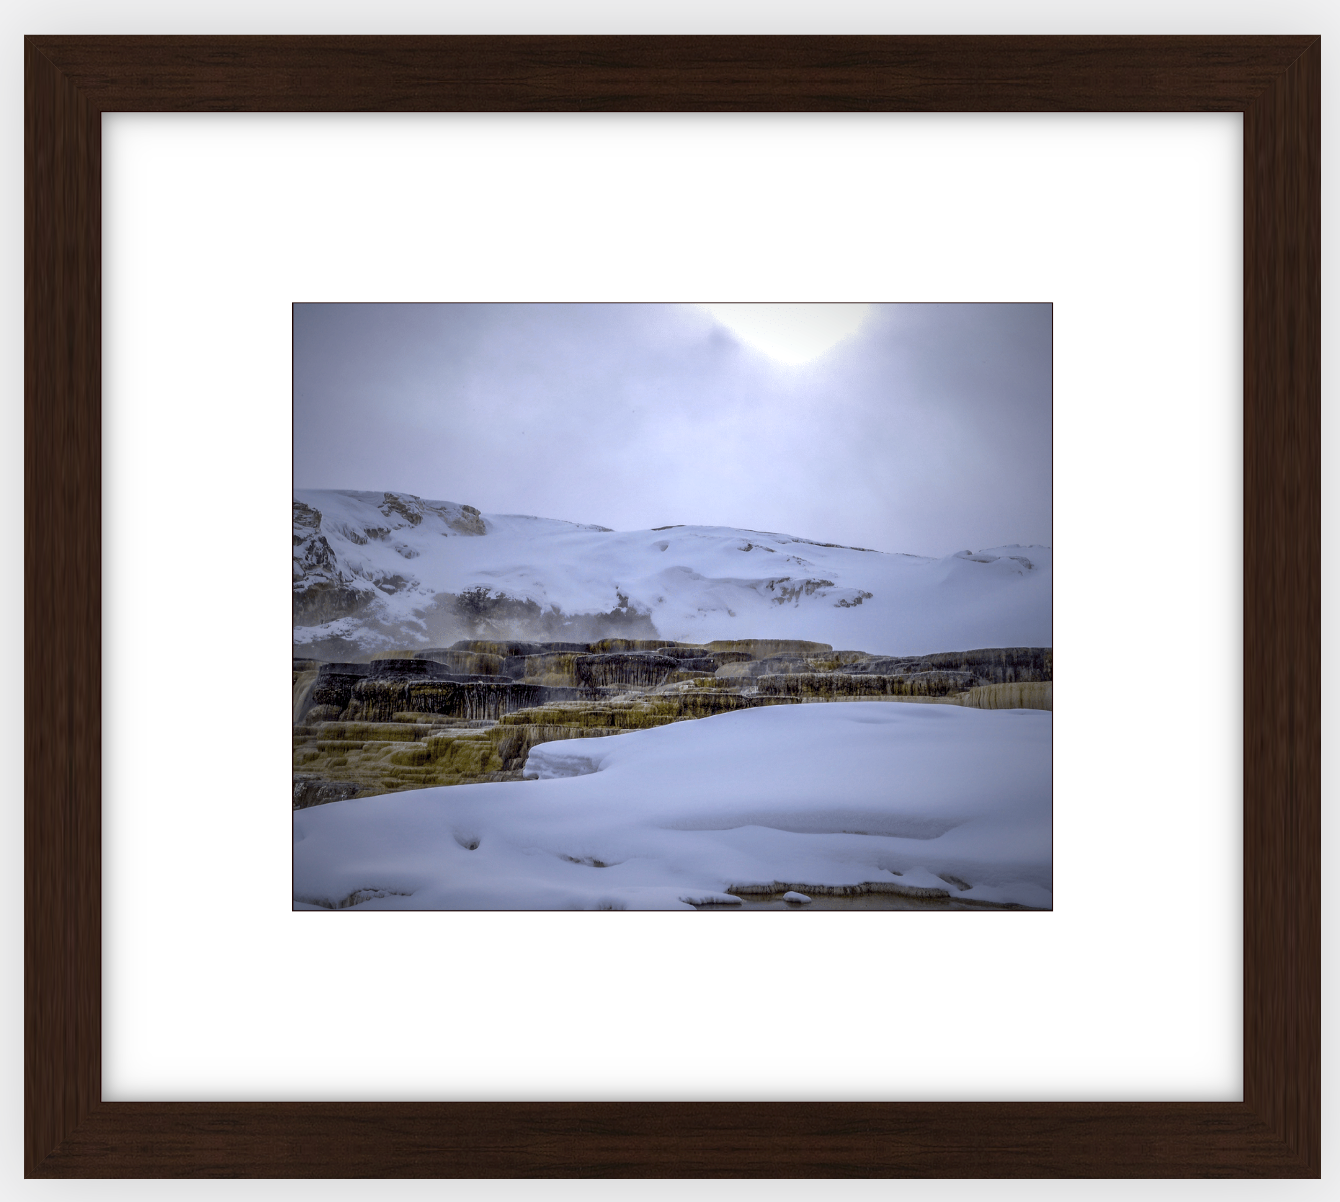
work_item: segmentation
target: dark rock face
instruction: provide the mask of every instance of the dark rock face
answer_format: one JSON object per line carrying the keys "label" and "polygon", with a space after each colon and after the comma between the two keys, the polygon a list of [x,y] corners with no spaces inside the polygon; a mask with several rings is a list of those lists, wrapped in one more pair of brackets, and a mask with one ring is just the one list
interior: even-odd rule
{"label": "dark rock face", "polygon": [[534,683],[576,686],[580,684],[575,671],[575,663],[580,654],[564,651],[511,656],[504,661],[503,674],[516,679],[523,679]]}
{"label": "dark rock face", "polygon": [[772,704],[790,704],[798,700],[788,697],[757,695],[752,697],[706,689],[683,692],[676,701],[676,717],[681,719],[705,717],[716,714]]}
{"label": "dark rock face", "polygon": [[704,675],[713,675],[721,664],[717,657],[711,656],[704,656],[691,658],[681,658],[676,661],[676,666],[679,671],[687,673],[700,673]]}
{"label": "dark rock face", "polygon": [[768,581],[766,585],[768,591],[775,594],[772,598],[772,603],[781,605],[790,602],[798,602],[801,597],[813,596],[819,589],[836,587],[834,581],[823,579],[807,579],[796,581],[789,577],[785,577]]}
{"label": "dark rock face", "polygon": [[959,653],[944,653],[923,657],[929,668],[943,668],[970,671],[983,683],[1014,683],[1036,681],[1050,681],[1052,677],[1052,648],[1000,648],[996,649],[981,649]]}
{"label": "dark rock face", "polygon": [[944,697],[961,693],[974,686],[972,673],[948,671],[929,671],[919,673],[892,675],[835,673],[792,673],[760,676],[755,682],[759,693],[764,695],[802,697],[847,696],[881,696]]}
{"label": "dark rock face", "polygon": [[664,648],[678,646],[673,641],[658,639],[606,638],[591,643],[586,649],[593,653],[599,653],[644,651],[659,652]]}
{"label": "dark rock face", "polygon": [[452,523],[455,528],[463,532],[482,535],[486,532],[480,511],[471,505],[463,504],[461,508],[463,516]]}
{"label": "dark rock face", "polygon": [[843,673],[888,675],[946,670],[970,673],[974,678],[973,685],[1051,681],[1052,677],[1052,648],[992,648],[960,652],[949,652],[917,657],[880,657],[840,666],[837,670]]}
{"label": "dark rock face", "polygon": [[585,654],[566,652],[549,652],[512,656],[503,661],[503,672],[511,678],[547,685],[579,687],[590,689],[617,686],[654,687],[664,683],[686,662],[652,652],[632,651],[600,654]]}
{"label": "dark rock face", "polygon": [[414,659],[429,660],[442,665],[452,672],[474,675],[508,675],[503,670],[506,659],[500,655],[466,650],[455,650],[443,648],[433,648],[414,652]]}
{"label": "dark rock face", "polygon": [[[576,642],[471,640],[460,640],[447,650],[499,655],[505,658],[554,653],[586,653],[589,649],[588,644]],[[431,652],[423,652],[428,658],[435,658]]]}
{"label": "dark rock face", "polygon": [[312,724],[337,721],[343,711],[343,706],[317,705],[309,708],[301,717],[301,721],[308,724]]}
{"label": "dark rock face", "polygon": [[384,494],[384,503],[378,508],[388,516],[397,515],[405,519],[412,526],[418,526],[423,521],[423,513],[422,504],[419,498],[410,495],[402,497],[400,494],[388,492]]}
{"label": "dark rock face", "polygon": [[482,536],[486,534],[486,529],[479,510],[473,506],[444,503],[436,505],[426,502],[412,494],[384,492],[382,504],[377,507],[390,519],[401,518],[411,526],[419,526],[426,516],[435,516],[451,529],[460,534]]}
{"label": "dark rock face", "polygon": [[367,592],[352,586],[338,571],[329,543],[321,532],[322,513],[296,499],[293,503],[293,621],[299,625],[315,625],[360,613],[369,598]]}
{"label": "dark rock face", "polygon": [[294,577],[298,577],[300,567],[308,571],[331,568],[332,563],[332,552],[326,539],[320,532],[322,517],[320,511],[295,500],[293,506]]}
{"label": "dark rock face", "polygon": [[510,681],[461,681],[386,676],[362,680],[352,688],[347,712],[349,719],[367,722],[391,722],[398,711],[437,715],[462,720],[496,720],[504,714],[558,700],[578,700],[584,695],[581,689],[533,685]]}
{"label": "dark rock face", "polygon": [[655,653],[675,659],[681,671],[710,675],[725,664],[750,661],[750,654],[746,651],[712,651],[701,645],[667,644],[655,649]]}
{"label": "dark rock face", "polygon": [[294,660],[294,808],[397,790],[519,778],[531,747],[556,739],[602,737],[759,706],[861,699],[907,700],[988,708],[1051,708],[1051,648],[993,648],[906,657],[879,656],[798,640],[741,640],[702,646],[651,639],[604,639],[594,642],[547,640],[471,640],[365,663]]}
{"label": "dark rock face", "polygon": [[360,785],[350,782],[336,782],[310,779],[295,779],[293,783],[293,810],[345,800],[358,796],[362,789]]}
{"label": "dark rock face", "polygon": [[343,711],[349,704],[355,685],[366,679],[367,673],[347,673],[321,672],[309,696],[312,707],[329,707]]}
{"label": "dark rock face", "polygon": [[578,681],[585,686],[630,685],[654,687],[665,682],[678,665],[678,661],[666,656],[647,652],[614,653],[580,656],[575,658],[575,668]]}
{"label": "dark rock face", "polygon": [[370,677],[386,677],[391,676],[409,678],[429,677],[434,678],[449,678],[452,674],[450,668],[433,660],[423,659],[413,659],[375,659],[368,665]]}
{"label": "dark rock face", "polygon": [[369,592],[338,582],[320,580],[304,585],[295,584],[293,595],[293,620],[296,625],[318,625],[344,617],[357,616],[365,607],[369,598]]}
{"label": "dark rock face", "polygon": [[774,655],[766,658],[749,661],[747,667],[734,669],[728,675],[741,680],[769,675],[813,670],[806,659],[797,655]]}

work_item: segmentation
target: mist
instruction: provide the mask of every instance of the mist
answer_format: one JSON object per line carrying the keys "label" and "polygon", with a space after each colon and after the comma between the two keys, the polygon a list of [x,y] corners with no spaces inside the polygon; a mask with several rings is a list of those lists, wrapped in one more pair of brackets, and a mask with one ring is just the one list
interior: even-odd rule
{"label": "mist", "polygon": [[697,305],[629,304],[296,305],[294,309],[294,487],[400,491],[474,506],[485,513],[531,514],[631,531],[675,524],[731,526],[882,550],[938,556],[966,549],[1051,542],[1051,305],[872,305],[856,332],[805,363],[784,363]]}

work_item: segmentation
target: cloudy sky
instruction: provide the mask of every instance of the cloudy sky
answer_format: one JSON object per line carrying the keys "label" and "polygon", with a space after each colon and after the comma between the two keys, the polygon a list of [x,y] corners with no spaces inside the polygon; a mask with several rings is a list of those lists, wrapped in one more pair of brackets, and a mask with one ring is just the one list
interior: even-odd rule
{"label": "cloudy sky", "polygon": [[400,491],[473,505],[486,513],[526,513],[629,530],[679,523],[737,526],[889,551],[936,555],[1009,543],[1051,543],[1051,311],[1049,305],[698,306],[694,305],[297,305],[294,311],[294,487]]}

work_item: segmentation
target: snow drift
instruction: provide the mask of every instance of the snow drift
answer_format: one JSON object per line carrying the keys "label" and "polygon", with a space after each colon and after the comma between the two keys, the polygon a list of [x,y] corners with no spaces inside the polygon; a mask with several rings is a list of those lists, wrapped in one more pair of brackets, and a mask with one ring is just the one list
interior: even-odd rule
{"label": "snow drift", "polygon": [[336,802],[293,813],[295,905],[339,909],[665,909],[712,902],[739,902],[739,895],[877,891],[1049,908],[1051,903],[1051,716],[1049,712],[854,701],[843,705],[806,704],[745,710],[610,738],[551,742],[530,751],[525,781],[453,786]]}

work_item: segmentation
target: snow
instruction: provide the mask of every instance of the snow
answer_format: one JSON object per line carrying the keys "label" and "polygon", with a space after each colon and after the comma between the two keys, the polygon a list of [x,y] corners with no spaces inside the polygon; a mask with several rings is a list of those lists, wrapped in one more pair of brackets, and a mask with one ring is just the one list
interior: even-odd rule
{"label": "snow", "polygon": [[[482,514],[483,536],[463,534],[448,521],[462,512],[460,504],[389,494],[405,504],[391,507],[380,493],[297,490],[293,498],[321,512],[320,535],[327,541],[340,579],[372,599],[368,615],[295,629],[295,643],[310,644],[333,636],[363,643],[368,653],[390,646],[429,645],[421,613],[437,593],[483,588],[568,614],[607,613],[625,598],[630,606],[650,616],[660,637],[686,642],[744,638],[801,638],[888,655],[919,654],[993,646],[1051,646],[1051,551],[1044,547],[1001,547],[952,552],[939,559],[828,545],[791,535],[704,525],[620,532],[560,520],[516,515]],[[423,515],[415,525],[400,510],[418,505]]]}
{"label": "snow", "polygon": [[526,780],[411,791],[322,805],[294,813],[294,903],[357,909],[683,909],[694,903],[737,903],[726,891],[814,893],[867,884],[892,892],[1049,908],[1051,904],[1051,713],[1031,710],[986,710],[880,702],[759,707],[602,739],[545,743],[531,751]]}
{"label": "snow", "polygon": [[806,894],[792,890],[786,892],[783,896],[782,901],[798,904],[809,904],[813,900]]}

